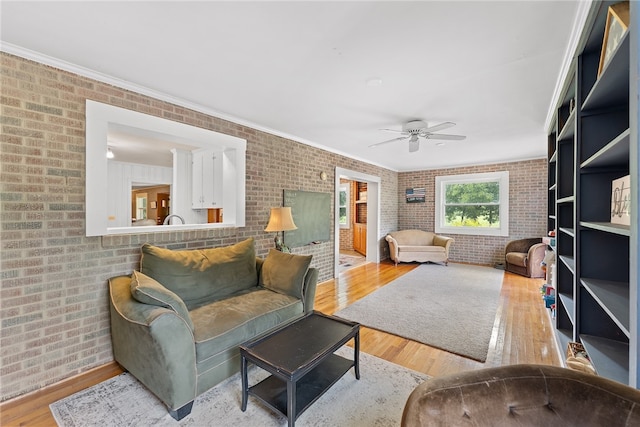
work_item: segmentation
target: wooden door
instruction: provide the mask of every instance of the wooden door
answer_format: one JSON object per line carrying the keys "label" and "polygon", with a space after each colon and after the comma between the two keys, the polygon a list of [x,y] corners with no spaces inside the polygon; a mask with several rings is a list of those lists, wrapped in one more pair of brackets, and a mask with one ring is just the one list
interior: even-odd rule
{"label": "wooden door", "polygon": [[354,250],[366,256],[366,235],[367,229],[366,224],[360,223],[354,223],[354,239],[353,244]]}

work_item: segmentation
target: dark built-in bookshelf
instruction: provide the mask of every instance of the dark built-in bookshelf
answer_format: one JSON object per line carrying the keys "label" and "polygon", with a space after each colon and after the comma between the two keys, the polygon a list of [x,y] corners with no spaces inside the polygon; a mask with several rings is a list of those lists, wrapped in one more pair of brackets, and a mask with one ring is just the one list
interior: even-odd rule
{"label": "dark built-in bookshelf", "polygon": [[556,335],[561,349],[565,350],[570,341],[582,342],[598,374],[635,387],[640,387],[638,351],[638,309],[640,305],[637,280],[638,259],[637,198],[631,200],[631,226],[611,223],[612,180],[631,175],[631,188],[638,192],[638,147],[637,29],[634,21],[637,5],[633,4],[629,28],[599,75],[599,65],[609,6],[620,2],[593,2],[569,72],[563,85],[563,93],[555,107],[555,113],[548,137],[549,178],[548,220],[549,230],[556,231],[556,311]]}

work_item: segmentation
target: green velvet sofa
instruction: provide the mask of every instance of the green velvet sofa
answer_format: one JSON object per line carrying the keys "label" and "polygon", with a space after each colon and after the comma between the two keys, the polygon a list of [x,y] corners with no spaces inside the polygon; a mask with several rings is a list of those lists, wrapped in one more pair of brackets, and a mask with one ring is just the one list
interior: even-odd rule
{"label": "green velvet sofa", "polygon": [[264,260],[256,257],[253,238],[226,247],[191,250],[172,250],[145,244],[141,249],[140,272],[134,271],[131,276],[120,276],[109,279],[111,332],[115,360],[165,403],[174,419],[180,420],[191,412],[194,398],[240,370],[240,359],[238,346],[248,340],[294,320],[313,310],[318,271],[309,267],[311,256],[292,255],[272,250]]}

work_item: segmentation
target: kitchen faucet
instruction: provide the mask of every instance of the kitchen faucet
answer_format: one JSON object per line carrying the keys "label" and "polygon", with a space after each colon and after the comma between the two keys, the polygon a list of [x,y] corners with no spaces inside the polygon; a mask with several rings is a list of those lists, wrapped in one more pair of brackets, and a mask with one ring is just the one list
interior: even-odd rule
{"label": "kitchen faucet", "polygon": [[170,214],[172,215],[168,215],[164,220],[163,225],[168,225],[172,217],[177,217],[183,223],[181,224],[185,224],[185,223],[184,219],[180,216],[176,214]]}

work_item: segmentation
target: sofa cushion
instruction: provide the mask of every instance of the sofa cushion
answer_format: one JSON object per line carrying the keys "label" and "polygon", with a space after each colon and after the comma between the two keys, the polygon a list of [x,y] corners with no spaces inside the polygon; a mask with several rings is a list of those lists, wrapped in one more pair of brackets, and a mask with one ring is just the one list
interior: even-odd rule
{"label": "sofa cushion", "polygon": [[187,308],[181,298],[153,279],[139,272],[133,271],[130,286],[132,297],[141,303],[164,307],[171,309],[186,321],[192,331],[194,327]]}
{"label": "sofa cushion", "polygon": [[308,271],[312,256],[306,256],[284,253],[275,249],[271,249],[261,269],[260,280],[260,285],[276,292],[302,299],[303,293],[304,279]]}
{"label": "sofa cushion", "polygon": [[225,247],[189,250],[171,250],[146,244],[142,245],[142,256],[140,264],[141,272],[153,278],[178,295],[185,303],[187,307],[191,308],[204,302],[217,299],[244,289],[248,289],[257,285],[257,274],[254,242],[251,238],[237,244]]}
{"label": "sofa cushion", "polygon": [[433,242],[435,233],[421,230],[402,230],[398,231],[389,233],[389,235],[395,239],[398,245],[402,246],[406,245],[413,246],[430,246],[434,244]]}
{"label": "sofa cushion", "polygon": [[266,289],[255,287],[254,289],[241,291],[230,297],[204,305],[190,312],[194,325],[194,335],[196,343],[196,361],[200,363],[231,347],[237,346],[303,313],[303,305],[301,300]]}
{"label": "sofa cushion", "polygon": [[403,245],[398,248],[400,252],[419,252],[440,253],[445,253],[445,248],[441,246],[415,246]]}

